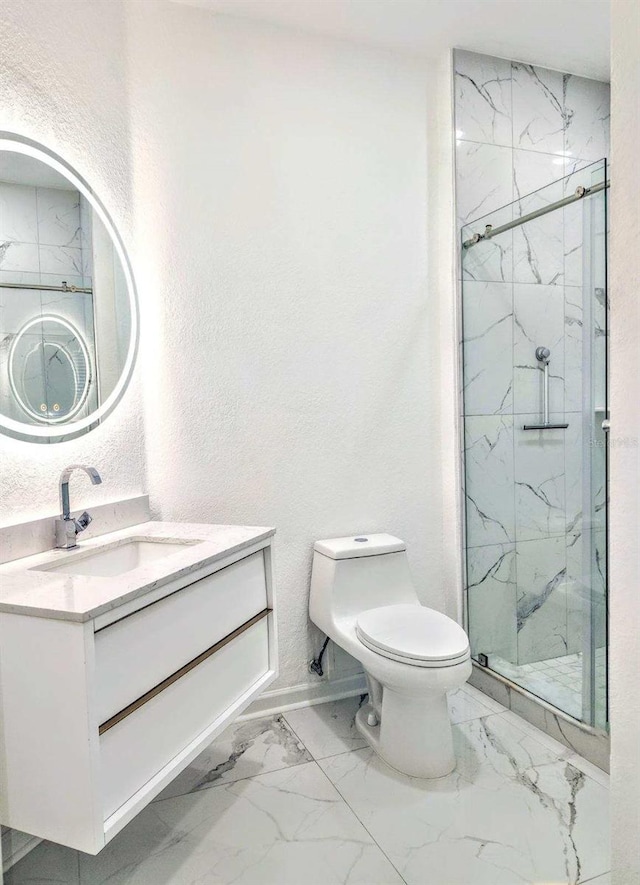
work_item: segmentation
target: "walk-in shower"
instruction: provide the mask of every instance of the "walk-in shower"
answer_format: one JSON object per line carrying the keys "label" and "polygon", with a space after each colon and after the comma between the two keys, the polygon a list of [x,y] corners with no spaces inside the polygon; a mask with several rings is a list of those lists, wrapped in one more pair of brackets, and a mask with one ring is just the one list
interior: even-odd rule
{"label": "walk-in shower", "polygon": [[606,162],[601,160],[462,228],[462,260],[465,535],[468,627],[474,661],[590,726],[607,726],[607,427]]}

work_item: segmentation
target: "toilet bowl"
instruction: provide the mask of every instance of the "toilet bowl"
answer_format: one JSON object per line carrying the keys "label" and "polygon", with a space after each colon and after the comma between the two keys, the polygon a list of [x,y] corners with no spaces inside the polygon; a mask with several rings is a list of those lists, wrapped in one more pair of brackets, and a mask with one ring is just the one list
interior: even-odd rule
{"label": "toilet bowl", "polygon": [[390,765],[401,772],[415,777],[436,778],[449,774],[456,766],[446,695],[448,691],[460,687],[471,674],[470,650],[466,632],[450,618],[421,604],[411,578],[404,542],[385,533],[317,541],[314,550],[310,599],[310,619],[337,644],[363,664],[369,690],[369,702],[358,711],[356,725],[370,746]]}

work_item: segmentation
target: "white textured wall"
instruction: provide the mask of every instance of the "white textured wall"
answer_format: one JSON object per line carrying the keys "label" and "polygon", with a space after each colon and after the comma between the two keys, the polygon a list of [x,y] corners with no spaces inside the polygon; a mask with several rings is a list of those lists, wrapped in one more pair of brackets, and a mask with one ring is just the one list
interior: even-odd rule
{"label": "white textured wall", "polygon": [[640,187],[638,175],[638,147],[640,141],[640,8],[635,0],[612,0],[612,161],[610,283],[612,340],[611,345],[611,430],[612,444],[610,495],[610,683],[612,826],[613,885],[637,885],[640,880],[640,573],[639,549],[640,501],[639,470],[640,408],[640,279],[637,241],[640,228]]}
{"label": "white textured wall", "polygon": [[[316,538],[357,531],[389,530],[408,540],[412,567],[427,602],[456,614],[460,607],[452,498],[455,482],[454,413],[448,378],[454,365],[453,292],[428,262],[427,131],[431,70],[425,63],[390,53],[221,18],[206,11],[153,0],[77,3],[72,0],[7,0],[2,9],[0,125],[43,141],[64,155],[92,183],[112,213],[130,249],[141,293],[143,334],[140,373],[144,375],[150,489],[156,515],[185,520],[274,524],[278,529],[278,576],[283,686],[309,681],[306,664],[318,637],[308,638],[307,601],[312,544]],[[101,468],[106,484],[96,491],[79,482],[77,496],[83,503],[141,491],[145,480],[139,376],[119,409],[96,431],[73,443],[37,447],[0,437],[3,522],[55,509],[57,472],[67,463],[84,459]],[[437,135],[451,135],[447,90]],[[447,373],[445,401],[441,398],[442,366]]]}
{"label": "white textured wall", "polygon": [[157,308],[147,324],[148,432],[150,490],[156,513],[171,519],[276,525],[282,686],[308,682],[307,662],[319,641],[307,623],[308,590],[313,541],[327,536],[387,530],[407,540],[411,564],[427,602],[456,612],[458,589],[443,582],[439,294],[427,287],[427,92],[429,71],[423,63],[394,54],[217,17],[201,9],[137,1],[131,6],[132,102],[137,111],[134,135],[139,151],[135,176],[141,240],[146,251],[143,287]]}
{"label": "white textured wall", "polygon": [[[65,0],[5,0],[0,11],[0,128],[32,137],[60,153],[90,182],[109,210],[130,249],[135,269],[136,251],[133,235],[134,207],[131,184],[131,150],[126,61],[125,6],[117,0],[91,0],[90,4]],[[138,371],[120,407],[97,430],[75,441],[53,445],[28,444],[0,435],[0,525],[55,511],[58,505],[57,481],[60,470],[69,463],[83,460],[100,468],[104,483],[96,488],[79,478],[71,501],[87,505],[144,491],[145,462],[141,396]]]}

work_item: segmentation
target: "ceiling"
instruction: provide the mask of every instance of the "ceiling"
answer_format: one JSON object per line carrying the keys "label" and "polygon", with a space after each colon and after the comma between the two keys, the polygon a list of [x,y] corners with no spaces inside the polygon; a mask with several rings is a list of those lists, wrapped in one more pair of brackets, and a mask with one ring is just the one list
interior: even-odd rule
{"label": "ceiling", "polygon": [[213,12],[266,22],[302,31],[434,57],[446,47],[459,47],[605,80],[609,80],[609,0],[173,0],[188,5],[203,7]]}

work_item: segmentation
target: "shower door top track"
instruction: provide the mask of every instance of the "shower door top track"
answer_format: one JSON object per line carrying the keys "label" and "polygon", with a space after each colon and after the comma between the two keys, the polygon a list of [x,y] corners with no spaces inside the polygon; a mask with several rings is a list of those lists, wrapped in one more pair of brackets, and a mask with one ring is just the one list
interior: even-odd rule
{"label": "shower door top track", "polygon": [[543,216],[560,208],[570,205],[575,202],[610,187],[610,181],[603,181],[589,187],[579,186],[573,194],[524,215],[518,218],[497,227],[487,224],[484,233],[477,233],[462,243],[463,249],[468,249],[479,242],[490,239],[513,228],[518,227],[530,221]]}

